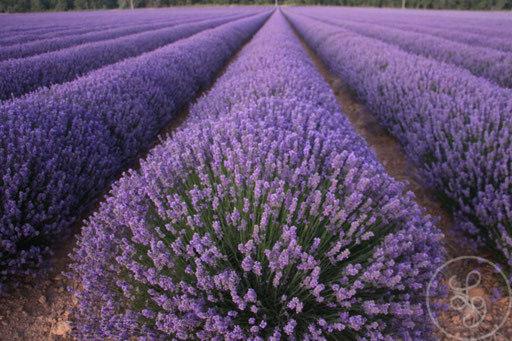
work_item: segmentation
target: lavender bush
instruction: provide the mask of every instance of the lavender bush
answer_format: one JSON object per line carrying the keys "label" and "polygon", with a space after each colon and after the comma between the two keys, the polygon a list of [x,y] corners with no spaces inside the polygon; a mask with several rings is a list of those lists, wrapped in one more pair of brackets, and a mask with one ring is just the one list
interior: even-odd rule
{"label": "lavender bush", "polygon": [[[4,24],[2,32],[0,32],[0,51],[12,45],[28,43],[32,42],[83,34],[96,33],[110,29],[123,28],[134,25],[141,25],[148,24],[148,21],[155,23],[168,22],[169,19],[183,17],[194,17],[202,11],[199,9],[187,9],[183,8],[163,9],[161,8],[157,10],[149,9],[141,11],[136,11],[131,13],[126,11],[92,12],[40,13],[34,15],[26,14],[20,15],[14,14],[4,17],[2,23]],[[223,8],[218,12],[213,9],[208,9],[208,13],[212,15],[221,15],[227,10]]]}
{"label": "lavender bush", "polygon": [[[13,58],[21,58],[44,53],[82,44],[118,38],[144,32],[171,27],[176,25],[208,19],[210,16],[207,12],[199,13],[193,16],[189,15],[184,17],[174,16],[162,22],[154,22],[147,24],[138,25],[134,24],[128,26],[118,27],[102,30],[98,32],[89,32],[85,34],[76,34],[69,36],[60,36],[50,39],[40,39],[34,42],[22,43],[10,46],[4,47],[0,49],[0,61]],[[232,12],[231,16],[235,15]]]}
{"label": "lavender bush", "polygon": [[348,84],[387,128],[401,141],[409,158],[419,169],[419,176],[446,205],[453,210],[457,223],[457,228],[465,233],[472,244],[485,246],[505,263],[512,264],[512,92],[470,74],[466,70],[404,52],[397,48],[324,23],[287,11],[287,15],[297,30],[330,67],[332,72]]}
{"label": "lavender bush", "polygon": [[[512,88],[512,54],[480,46],[473,46],[422,33],[413,32],[369,23],[360,23],[344,20],[334,19],[330,11],[325,11],[320,15],[313,17],[324,22],[334,24],[368,37],[377,39],[399,47],[408,52],[451,64],[465,68],[475,75],[486,78],[500,86]],[[308,11],[300,12],[309,15]]]}
{"label": "lavender bush", "polygon": [[39,91],[0,105],[0,252],[0,290],[9,278],[26,272],[39,264],[55,236],[60,236],[93,199],[107,187],[114,176],[136,158],[143,149],[150,146],[156,134],[197,91],[210,83],[228,59],[263,23],[269,15],[268,11],[259,15],[229,23],[135,58],[101,69],[75,81]]}
{"label": "lavender bush", "polygon": [[161,145],[154,148],[138,172],[130,172],[117,183],[106,201],[84,228],[74,257],[76,276],[83,288],[76,293],[79,303],[77,334],[78,339],[151,340],[188,339],[211,340],[345,340],[349,339],[424,340],[431,337],[424,301],[425,286],[444,255],[438,241],[441,235],[411,199],[411,194],[402,195],[403,185],[386,175],[373,153],[342,114],[333,94],[278,10],[211,90],[194,105],[187,123]]}
{"label": "lavender bush", "polygon": [[[330,8],[328,13],[321,7],[309,7],[306,13],[323,18],[327,15],[339,22],[345,21],[380,25],[383,32],[389,27],[435,36],[475,46],[487,47],[505,52],[512,52],[512,26],[510,20],[506,19],[507,12],[480,12],[446,11],[442,13],[421,10],[417,11],[409,10],[405,11],[389,9],[385,11],[379,9],[363,8]],[[500,14],[506,17],[500,19]],[[448,44],[444,41],[443,45]]]}
{"label": "lavender bush", "polygon": [[249,7],[240,7],[234,8],[220,7],[198,8],[175,7],[171,8],[144,9],[133,11],[103,11],[67,12],[11,14],[2,16],[2,30],[0,34],[0,45],[4,46],[36,40],[76,34],[81,34],[132,25],[139,25],[167,21],[174,17],[193,17],[200,13],[208,13],[213,17],[231,13],[248,14],[266,10],[263,6],[259,8]]}
{"label": "lavender bush", "polygon": [[119,61],[126,58],[136,56],[144,52],[153,50],[181,39],[188,37],[204,30],[209,29],[246,16],[240,15],[199,21],[132,35],[120,38],[90,43],[21,59],[13,59],[0,62],[0,100],[16,97],[44,86],[63,83],[74,79],[91,71]]}
{"label": "lavender bush", "polygon": [[[444,27],[434,26],[429,27],[427,23],[419,23],[412,19],[401,24],[393,25],[393,27],[397,28],[435,36],[458,42],[467,44],[473,46],[480,46],[494,49],[509,53],[512,52],[512,40],[504,33],[512,31],[511,27],[506,31],[502,28],[493,33],[481,34],[464,31],[457,31],[458,26],[457,22],[451,24]],[[484,28],[487,24],[486,22],[481,24]],[[476,26],[473,22],[472,27]]]}

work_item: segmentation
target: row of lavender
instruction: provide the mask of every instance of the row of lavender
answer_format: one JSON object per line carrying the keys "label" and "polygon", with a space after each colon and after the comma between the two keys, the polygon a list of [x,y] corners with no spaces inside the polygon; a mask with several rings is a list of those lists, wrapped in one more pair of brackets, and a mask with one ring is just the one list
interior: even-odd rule
{"label": "row of lavender", "polygon": [[77,330],[79,339],[132,339],[157,340],[180,339],[220,340],[313,340],[384,339],[425,340],[431,336],[424,304],[425,286],[444,255],[438,241],[441,236],[408,195],[402,195],[403,186],[385,174],[372,151],[351,127],[331,91],[278,10],[210,91],[193,106],[188,121],[173,136],[154,148],[139,170],[125,175],[114,187],[111,194],[84,227],[74,258],[77,277],[83,288],[76,293],[79,303]]}
{"label": "row of lavender", "polygon": [[[3,29],[0,34],[3,36],[17,34],[26,34],[36,32],[46,33],[52,31],[56,32],[77,29],[87,25],[93,26],[102,25],[110,25],[108,20],[125,24],[134,23],[139,23],[146,21],[150,18],[157,19],[168,17],[171,10],[163,11],[149,10],[144,13],[129,12],[125,11],[99,11],[38,13],[16,14],[9,15],[2,18]],[[176,10],[173,9],[172,12],[181,11],[180,9]]]}
{"label": "row of lavender", "polygon": [[37,41],[25,41],[25,39],[20,37],[16,44],[12,44],[5,46],[0,41],[0,61],[12,58],[21,58],[69,47],[92,42],[117,38],[146,31],[154,30],[184,23],[214,18],[218,19],[223,17],[236,15],[241,16],[249,14],[256,14],[259,9],[240,9],[236,10],[225,7],[223,11],[218,10],[214,13],[209,9],[197,9],[192,12],[185,13],[178,11],[175,13],[170,13],[167,17],[158,19],[159,17],[154,18],[146,15],[140,15],[136,18],[142,17],[145,20],[141,22],[136,21],[129,24],[123,22],[119,23],[109,19],[108,24],[99,25],[91,27],[89,23],[82,30],[70,30],[63,32],[55,32],[53,37],[49,38],[45,38],[43,34],[39,33]]}
{"label": "row of lavender", "polygon": [[143,55],[103,68],[75,81],[35,92],[18,99],[0,104],[0,220],[0,290],[10,277],[26,273],[41,262],[55,236],[60,236],[100,193],[108,187],[112,179],[151,144],[156,134],[196,92],[209,84],[224,64],[243,43],[256,32],[270,14],[268,12],[231,22]]}
{"label": "row of lavender", "polygon": [[20,59],[12,59],[0,62],[0,101],[19,96],[44,86],[63,83],[74,79],[91,71],[130,57],[136,56],[190,36],[199,32],[249,15],[241,13],[216,19],[205,19],[206,15],[200,20],[193,22],[149,31],[118,38],[83,44],[51,52]]}
{"label": "row of lavender", "polygon": [[368,16],[360,15],[348,17],[349,19],[361,22],[377,24],[386,27],[391,27],[427,34],[471,45],[486,47],[506,52],[512,52],[512,41],[511,37],[512,31],[512,25],[500,25],[493,29],[489,24],[489,20],[484,19],[482,22],[477,23],[472,20],[471,24],[462,25],[459,21],[440,22],[435,20],[431,17],[423,18],[405,16],[401,18],[395,13],[390,16]]}
{"label": "row of lavender", "polygon": [[163,21],[159,21],[151,20],[150,24],[146,23],[142,24],[123,25],[119,27],[108,28],[85,33],[58,36],[50,39],[41,39],[31,42],[23,42],[9,46],[0,47],[0,61],[15,58],[22,58],[43,53],[62,49],[68,47],[79,45],[87,43],[117,38],[147,31],[155,30],[185,23],[208,19],[210,16],[206,11],[192,16],[189,15],[184,17],[176,16],[171,17]]}
{"label": "row of lavender", "polygon": [[[512,23],[508,12],[494,12],[432,11],[417,11],[411,10],[405,11],[389,9],[385,10],[366,8],[342,8],[337,7],[329,9],[329,14],[335,14],[339,19],[370,23],[416,31],[440,36],[462,42],[474,41],[478,45],[485,46],[505,51],[511,51],[511,43]],[[316,14],[323,12],[321,8],[309,7],[309,13]]]}
{"label": "row of lavender", "polygon": [[454,212],[458,228],[470,236],[471,241],[486,246],[512,266],[512,91],[494,85],[481,78],[475,77],[465,70],[429,59],[409,54],[393,46],[309,18],[287,10],[287,16],[298,31],[327,64],[334,73],[346,82],[378,117],[381,123],[385,126],[401,141],[408,156],[419,169],[419,175],[438,197]]}
{"label": "row of lavender", "polygon": [[[37,40],[47,38],[54,38],[62,35],[83,33],[123,26],[138,25],[150,22],[164,21],[175,16],[183,17],[190,16],[194,16],[198,12],[198,8],[172,8],[168,9],[147,9],[140,11],[104,11],[82,12],[43,13],[33,14],[14,14],[2,17],[2,30],[0,33],[0,45],[20,42],[15,39],[28,39]],[[212,16],[222,15],[223,13],[236,11],[233,9],[229,9],[225,8],[208,8]],[[252,11],[255,9],[245,8],[241,7],[236,10],[237,12]]]}
{"label": "row of lavender", "polygon": [[109,37],[113,38],[132,33],[142,32],[147,26],[147,30],[161,28],[166,26],[170,26],[177,21],[186,19],[190,19],[190,16],[183,17],[177,16],[173,16],[165,20],[153,20],[149,23],[118,24],[114,22],[110,25],[99,25],[95,27],[89,27],[78,30],[71,30],[62,32],[58,31],[53,33],[49,38],[43,33],[37,33],[37,39],[31,40],[29,38],[32,34],[11,37],[12,43],[2,43],[0,40],[0,60],[4,60],[12,58],[21,58],[79,44],[85,42],[89,42],[109,39]]}
{"label": "row of lavender", "polygon": [[[311,14],[310,8],[293,11],[297,13],[307,15],[317,20],[336,25],[348,30],[398,46],[405,51],[462,67],[468,70],[477,76],[483,77],[503,87],[512,88],[512,53],[485,47],[468,45],[464,43],[438,37],[421,32],[417,32],[371,23],[367,21],[359,22],[343,15],[343,10],[326,11],[319,8]],[[488,36],[481,36],[482,40],[488,40]],[[511,39],[507,40],[512,43]]]}
{"label": "row of lavender", "polygon": [[[171,17],[177,16],[180,17],[193,16],[193,13],[186,13],[179,11],[176,13],[167,13],[163,18],[152,11],[146,11],[143,16],[140,12],[135,16],[126,16],[113,15],[106,18],[99,13],[94,18],[89,18],[82,13],[75,13],[69,18],[73,21],[63,24],[46,26],[41,23],[37,23],[34,28],[30,28],[29,23],[34,24],[34,18],[30,19],[28,23],[21,20],[16,22],[12,28],[8,30],[7,25],[0,33],[0,48],[4,48],[13,45],[28,43],[69,36],[99,32],[104,30],[148,24],[148,21],[155,23],[167,21]],[[54,17],[52,21],[61,23],[62,18]],[[26,19],[26,15],[20,18]],[[49,14],[43,15],[48,16]]]}

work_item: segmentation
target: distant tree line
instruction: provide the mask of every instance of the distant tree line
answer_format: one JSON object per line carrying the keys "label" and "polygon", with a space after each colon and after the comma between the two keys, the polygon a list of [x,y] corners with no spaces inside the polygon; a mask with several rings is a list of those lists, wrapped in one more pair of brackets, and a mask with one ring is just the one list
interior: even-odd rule
{"label": "distant tree line", "polygon": [[[503,10],[512,9],[512,0],[405,0],[406,8],[434,9],[449,9],[472,10]],[[316,4],[329,5],[352,6],[383,7],[402,7],[402,0],[293,0],[297,4]]]}
{"label": "distant tree line", "polygon": [[[82,10],[124,8],[130,8],[130,0],[0,0],[0,12],[30,12],[53,11]],[[508,10],[512,9],[512,0],[406,0],[406,7],[411,8],[438,9],[488,10]],[[214,4],[215,5],[255,5],[274,4],[274,0],[133,0],[135,8],[204,5]],[[402,7],[402,0],[279,0],[279,4],[300,5],[329,5],[352,6],[387,7]]]}
{"label": "distant tree line", "polygon": [[[503,10],[512,9],[512,0],[406,0],[405,3],[407,8],[431,9],[449,9],[472,10]],[[318,4],[325,5],[356,6],[377,7],[402,7],[402,0],[293,0],[295,4],[308,5]]]}

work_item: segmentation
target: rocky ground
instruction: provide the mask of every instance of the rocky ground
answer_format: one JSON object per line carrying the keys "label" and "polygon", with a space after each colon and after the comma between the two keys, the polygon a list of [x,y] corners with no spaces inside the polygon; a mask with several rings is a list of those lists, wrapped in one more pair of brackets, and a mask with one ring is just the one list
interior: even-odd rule
{"label": "rocky ground", "polygon": [[61,273],[68,271],[70,260],[67,254],[71,252],[75,243],[75,239],[64,241],[55,248],[55,254],[52,259],[54,263],[46,278],[26,278],[17,288],[12,290],[4,297],[0,297],[0,340],[11,341],[63,341],[74,340],[71,336],[73,315],[71,311],[76,303],[68,287],[76,288],[76,284]]}

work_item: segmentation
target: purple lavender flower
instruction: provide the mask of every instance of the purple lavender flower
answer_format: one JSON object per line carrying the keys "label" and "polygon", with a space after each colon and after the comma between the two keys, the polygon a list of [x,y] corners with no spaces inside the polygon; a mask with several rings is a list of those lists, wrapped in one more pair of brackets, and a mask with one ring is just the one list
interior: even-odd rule
{"label": "purple lavender flower", "polygon": [[[340,25],[346,27],[324,23],[309,17],[311,12],[300,9],[286,9],[286,15],[298,32],[326,63],[333,73],[345,81],[378,119],[401,143],[409,158],[418,169],[418,176],[453,213],[456,222],[455,231],[472,247],[484,247],[510,266],[512,261],[512,90],[495,84],[510,87],[512,66],[509,54],[482,48],[442,43],[440,39],[420,38],[414,33],[384,29],[379,34],[371,24],[367,29],[357,24]],[[363,35],[380,38],[415,53],[409,53],[395,46]],[[323,13],[329,17],[331,10],[315,9],[316,15]],[[493,81],[488,81],[474,75],[481,75]],[[462,66],[450,65],[439,60]]]}
{"label": "purple lavender flower", "polygon": [[[439,242],[441,235],[408,195],[402,195],[404,185],[387,176],[368,145],[354,131],[341,111],[331,90],[317,71],[281,13],[277,11],[239,55],[211,90],[192,106],[189,119],[174,135],[152,150],[139,171],[126,174],[114,187],[107,201],[85,226],[74,256],[76,276],[84,288],[76,292],[79,301],[77,335],[80,339],[145,337],[156,340],[172,339],[283,340],[367,338],[372,339],[428,339],[431,330],[425,319],[424,289],[444,254]],[[112,308],[99,314],[95,309],[99,303]],[[363,245],[359,240],[364,233],[366,239]]]}
{"label": "purple lavender flower", "polygon": [[[143,55],[100,69],[72,82],[41,90],[0,104],[0,292],[3,292],[3,283],[38,267],[56,237],[63,237],[71,225],[111,183],[118,173],[134,162],[142,151],[150,146],[159,130],[187,103],[198,90],[209,84],[231,56],[263,23],[270,14],[266,12],[228,23]],[[189,208],[178,198],[165,197],[156,201],[156,210],[161,214],[168,204],[180,205],[182,211]],[[136,241],[149,242],[150,233],[140,230],[133,237]],[[159,195],[159,183],[154,181],[148,185],[148,196]],[[171,223],[158,226],[159,233],[165,235],[167,229],[176,231],[176,227]],[[190,226],[201,226],[201,216],[188,216]],[[168,255],[162,259],[159,254],[157,263],[160,268]],[[178,220],[183,213],[173,206]],[[117,209],[124,209],[123,201],[116,203]],[[179,247],[178,241],[173,250]]]}

